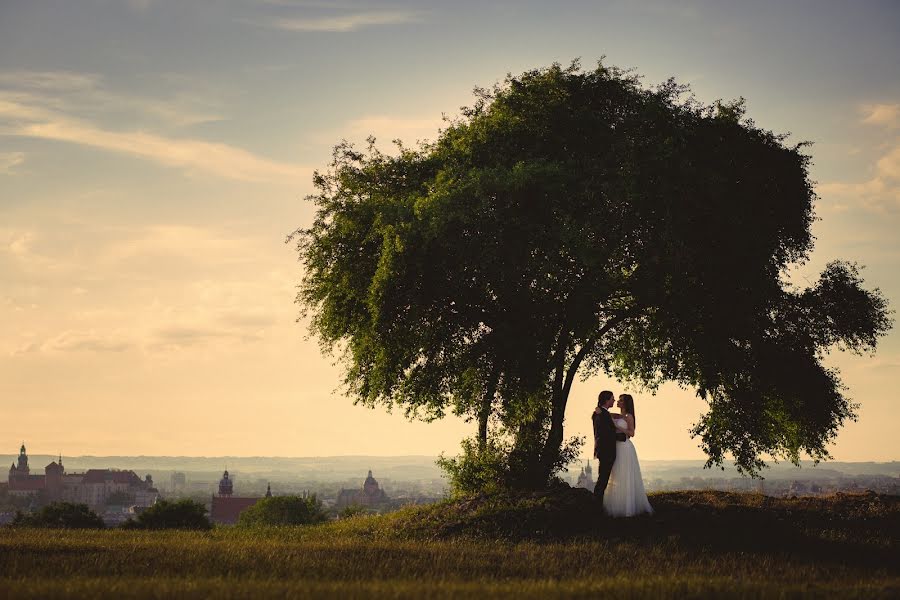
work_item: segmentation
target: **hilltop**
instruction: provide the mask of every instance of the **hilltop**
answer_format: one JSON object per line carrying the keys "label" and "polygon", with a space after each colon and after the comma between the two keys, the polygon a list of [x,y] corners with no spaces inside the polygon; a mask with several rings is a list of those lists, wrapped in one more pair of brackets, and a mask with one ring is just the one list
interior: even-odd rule
{"label": "hilltop", "polygon": [[714,597],[747,598],[791,597],[890,598],[900,592],[897,544],[900,534],[900,497],[873,494],[841,494],[826,498],[773,499],[759,495],[712,492],[652,494],[651,501],[657,509],[652,517],[618,520],[603,518],[596,511],[596,502],[587,491],[561,488],[552,492],[502,497],[479,496],[406,509],[382,516],[356,517],[319,526],[260,529],[219,528],[207,533],[186,532],[2,530],[0,541],[0,587],[10,598],[157,598],[161,597],[286,598],[301,595],[355,598],[482,597],[534,598],[553,597],[681,598]]}

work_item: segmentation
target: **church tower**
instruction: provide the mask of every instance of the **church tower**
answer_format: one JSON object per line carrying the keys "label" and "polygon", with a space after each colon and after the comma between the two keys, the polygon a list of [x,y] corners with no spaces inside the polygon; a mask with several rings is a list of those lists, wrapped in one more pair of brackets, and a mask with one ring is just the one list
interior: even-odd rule
{"label": "church tower", "polygon": [[17,461],[17,464],[12,465],[9,473],[10,479],[21,478],[27,478],[30,473],[30,469],[28,463],[28,458],[25,446],[23,441]]}
{"label": "church tower", "polygon": [[218,496],[231,496],[233,492],[233,483],[229,476],[228,470],[225,470],[222,478],[219,483],[218,492]]}
{"label": "church tower", "polygon": [[374,478],[371,470],[369,470],[363,486],[364,492],[367,496],[373,496],[377,494],[380,490],[379,486],[377,482]]}

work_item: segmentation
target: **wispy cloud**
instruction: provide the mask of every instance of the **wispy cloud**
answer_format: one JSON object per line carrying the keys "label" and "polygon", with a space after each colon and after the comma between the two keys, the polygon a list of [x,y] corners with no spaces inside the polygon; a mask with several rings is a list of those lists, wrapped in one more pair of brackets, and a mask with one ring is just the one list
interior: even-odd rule
{"label": "wispy cloud", "polygon": [[900,209],[900,140],[897,140],[888,151],[876,161],[873,169],[874,174],[870,179],[860,182],[828,182],[821,184],[817,187],[817,193],[826,200],[833,203],[833,206],[839,209],[845,209],[852,205],[860,205],[867,209],[879,211]]}
{"label": "wispy cloud", "polygon": [[862,122],[866,124],[881,126],[890,129],[900,128],[900,103],[896,104],[869,104],[861,106],[861,112],[863,116]]}
{"label": "wispy cloud", "polygon": [[18,356],[32,354],[54,354],[80,352],[99,353],[120,353],[137,348],[132,335],[124,331],[102,332],[92,330],[67,330],[43,340],[32,340],[21,344],[8,353],[12,356]]}
{"label": "wispy cloud", "polygon": [[[295,182],[310,178],[312,169],[260,156],[238,147],[183,135],[181,128],[222,119],[209,103],[193,96],[176,93],[165,99],[120,94],[106,89],[97,75],[63,71],[0,71],[0,134],[66,142],[128,155],[160,164],[234,180],[252,181]],[[7,172],[24,160],[20,153],[0,154],[0,173]],[[130,124],[129,130],[114,126],[117,122]]]}
{"label": "wispy cloud", "polygon": [[209,174],[228,179],[247,181],[297,182],[309,178],[312,169],[273,160],[255,155],[243,149],[225,144],[189,138],[170,137],[144,131],[119,131],[108,129],[54,110],[25,104],[12,97],[0,93],[0,121],[3,133],[7,135],[61,141],[134,156],[160,164]]}
{"label": "wispy cloud", "polygon": [[4,152],[0,154],[0,174],[11,174],[15,172],[16,167],[24,163],[25,155],[23,152]]}
{"label": "wispy cloud", "polygon": [[101,78],[95,74],[63,71],[18,71],[0,71],[0,90],[5,98],[28,105],[53,109],[76,117],[87,118],[94,115],[126,115],[130,121],[166,127],[181,127],[223,120],[215,103],[195,94],[175,93],[166,98],[148,97],[117,93],[103,86]]}
{"label": "wispy cloud", "polygon": [[286,17],[277,17],[255,22],[257,24],[280,30],[298,32],[336,32],[343,33],[357,31],[365,28],[383,26],[402,25],[421,22],[424,18],[420,12],[407,10],[369,10],[365,11],[348,11],[337,14],[318,16]]}
{"label": "wispy cloud", "polygon": [[869,167],[870,177],[863,181],[850,182],[842,181],[825,182],[817,186],[817,193],[830,204],[827,209],[841,211],[857,206],[878,212],[900,210],[900,138],[896,138],[892,130],[900,126],[900,104],[862,104],[859,109],[861,124],[880,126],[885,130],[884,134],[890,139],[880,146],[884,150],[880,157]]}

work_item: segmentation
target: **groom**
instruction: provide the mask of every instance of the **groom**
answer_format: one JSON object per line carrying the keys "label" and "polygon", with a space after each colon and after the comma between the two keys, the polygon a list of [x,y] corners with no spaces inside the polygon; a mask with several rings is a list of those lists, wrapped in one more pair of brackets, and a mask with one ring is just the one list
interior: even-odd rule
{"label": "groom", "polygon": [[608,411],[614,403],[614,395],[612,391],[604,390],[598,395],[598,406],[592,415],[595,444],[594,455],[599,460],[598,479],[595,486],[594,493],[602,503],[605,491],[608,484],[613,465],[616,459],[616,442],[618,438],[625,438],[624,434],[618,432]]}

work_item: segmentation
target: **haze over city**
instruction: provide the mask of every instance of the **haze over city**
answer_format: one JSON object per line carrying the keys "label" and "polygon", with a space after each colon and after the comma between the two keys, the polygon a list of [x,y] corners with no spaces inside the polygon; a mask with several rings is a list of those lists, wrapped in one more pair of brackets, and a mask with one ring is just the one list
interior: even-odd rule
{"label": "haze over city", "polygon": [[[0,421],[0,454],[14,454],[23,440],[34,455],[298,456],[454,454],[476,425],[451,416],[432,423],[410,422],[401,415],[358,407],[336,392],[342,372],[308,335],[293,299],[302,273],[285,235],[312,222],[312,172],[327,167],[333,145],[345,138],[361,145],[370,133],[387,152],[391,140],[435,139],[443,119],[473,103],[472,87],[491,85],[508,74],[579,58],[588,69],[598,60],[640,72],[649,86],[674,76],[704,102],[745,96],[749,115],[759,126],[809,141],[819,198],[814,233],[819,239],[811,261],[791,275],[800,286],[816,278],[826,262],[839,257],[866,265],[863,276],[896,306],[900,293],[900,129],[900,7],[894,2],[866,2],[849,12],[844,2],[682,3],[453,3],[182,2],[97,0],[85,2],[4,2],[0,8]],[[831,453],[840,461],[891,461],[900,457],[896,392],[900,387],[900,333],[895,329],[881,341],[877,356],[832,355],[859,409],[859,421],[841,429]],[[634,390],[641,427],[634,443],[647,461],[704,458],[688,431],[706,408],[691,390],[665,385],[656,395]],[[575,383],[567,410],[566,435],[591,436],[590,416],[600,389],[626,390],[606,377]]]}

